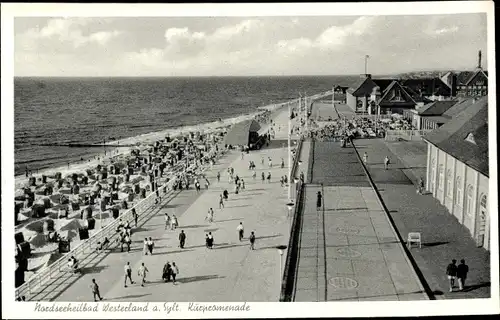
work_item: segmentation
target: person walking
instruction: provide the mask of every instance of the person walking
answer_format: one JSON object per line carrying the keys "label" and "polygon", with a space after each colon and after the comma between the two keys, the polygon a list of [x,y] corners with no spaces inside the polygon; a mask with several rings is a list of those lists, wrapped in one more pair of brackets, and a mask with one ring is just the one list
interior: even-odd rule
{"label": "person walking", "polygon": [[317,206],[316,204],[317,210],[321,210],[320,209],[322,205],[322,195],[320,191],[318,191],[317,196]]}
{"label": "person walking", "polygon": [[244,228],[242,222],[240,222],[240,223],[237,227],[238,235],[240,243],[241,242],[243,238],[244,234]]}
{"label": "person walking", "polygon": [[460,263],[457,267],[457,275],[459,286],[459,290],[462,291],[463,291],[465,287],[465,283],[469,269],[469,267],[465,264],[465,260],[463,259],[461,259]]}
{"label": "person walking", "polygon": [[366,152],[365,151],[363,157],[363,161],[366,165],[367,164],[368,156]]}
{"label": "person walking", "polygon": [[208,234],[206,234],[205,238],[206,244],[206,248],[209,248],[209,241]]}
{"label": "person walking", "polygon": [[220,172],[218,172],[217,175],[217,181],[220,182]]}
{"label": "person walking", "polygon": [[283,170],[284,166],[284,160],[285,159],[281,158],[281,167]]}
{"label": "person walking", "polygon": [[148,241],[147,239],[147,244],[148,250],[151,256],[152,255],[153,255],[154,242],[150,236]]}
{"label": "person walking", "polygon": [[449,281],[450,288],[449,289],[450,292],[453,292],[453,289],[455,281],[457,274],[457,269],[456,262],[457,262],[454,258],[450,264],[449,263],[446,269],[446,274]]}
{"label": "person walking", "polygon": [[167,260],[167,262],[164,266],[162,272],[162,280],[166,281],[164,282],[169,282],[172,272],[171,266],[169,262]]}
{"label": "person walking", "polygon": [[252,231],[250,237],[249,236],[250,246],[250,250],[255,250],[255,246],[254,248],[256,238],[254,232],[255,231]]}
{"label": "person walking", "polygon": [[266,181],[265,180],[265,174],[263,171],[261,174],[262,182]]}
{"label": "person walking", "polygon": [[[124,242],[127,247],[127,252],[130,252],[131,241],[131,237],[129,233],[130,232],[125,232],[124,241]],[[123,245],[122,247],[122,253],[123,251]]]}
{"label": "person walking", "polygon": [[146,267],[144,263],[142,263],[138,270],[138,275],[141,279],[141,286],[144,287],[144,285],[146,282],[146,278],[147,274],[149,271],[147,267]]}
{"label": "person walking", "polygon": [[178,225],[178,221],[175,215],[172,215],[171,222],[171,230],[175,230]]}
{"label": "person walking", "polygon": [[256,172],[254,169],[253,172],[252,177],[254,181],[256,178]]}
{"label": "person walking", "polygon": [[220,196],[219,205],[219,209],[225,208],[224,207],[224,202],[222,194]]}
{"label": "person walking", "polygon": [[128,261],[124,268],[125,273],[124,276],[124,286],[126,289],[127,285],[127,279],[129,279],[131,284],[134,284],[134,282],[131,277],[132,271],[132,269],[130,265],[130,261],[129,263]]}
{"label": "person walking", "polygon": [[172,263],[171,271],[172,273],[171,272],[173,283],[175,286],[176,284],[176,278],[179,273],[179,270],[175,262]]}
{"label": "person walking", "polygon": [[169,215],[167,214],[169,213],[165,213],[165,230],[167,230],[170,225],[170,221],[171,219]]}
{"label": "person walking", "polygon": [[95,279],[92,279],[92,282],[90,286],[93,294],[94,300],[96,303],[97,301],[96,297],[100,299],[98,300],[103,300],[102,296],[101,298],[99,287],[98,284],[97,284]]}
{"label": "person walking", "polygon": [[268,162],[269,168],[272,168],[272,160],[269,156]]}
{"label": "person walking", "polygon": [[135,209],[136,208],[132,208],[132,215],[135,222],[135,227],[137,227],[138,223],[138,215]]}
{"label": "person walking", "polygon": [[148,254],[148,240],[149,239],[145,238],[143,246],[143,254],[146,255]]}
{"label": "person walking", "polygon": [[214,241],[214,240],[213,236],[211,232],[210,231],[207,237],[207,244],[209,249],[213,249]]}
{"label": "person walking", "polygon": [[418,186],[417,193],[419,194],[423,194],[424,192],[424,179],[421,177],[420,177],[418,182]]}
{"label": "person walking", "polygon": [[241,179],[241,189],[244,190],[245,190],[245,184],[244,179]]}
{"label": "person walking", "polygon": [[384,160],[384,164],[385,170],[388,170],[388,167],[390,163],[390,160],[388,156],[386,156]]}
{"label": "person walking", "polygon": [[272,182],[271,181],[271,174],[272,173],[268,172],[267,179],[268,183]]}
{"label": "person walking", "polygon": [[186,238],[186,233],[185,235],[184,230],[181,230],[181,233],[179,235],[179,246],[182,250],[183,249],[185,244]]}
{"label": "person walking", "polygon": [[264,156],[261,156],[261,165],[264,165]]}

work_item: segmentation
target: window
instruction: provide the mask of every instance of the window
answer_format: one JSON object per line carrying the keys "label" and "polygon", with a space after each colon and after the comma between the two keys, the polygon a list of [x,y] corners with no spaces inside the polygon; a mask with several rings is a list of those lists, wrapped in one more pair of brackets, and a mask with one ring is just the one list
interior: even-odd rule
{"label": "window", "polygon": [[466,199],[467,203],[466,204],[466,211],[469,216],[471,216],[473,213],[473,187],[472,185],[468,185],[466,191],[467,189]]}
{"label": "window", "polygon": [[444,165],[441,164],[439,167],[439,180],[438,185],[439,183],[439,189],[443,190],[444,186]]}
{"label": "window", "polygon": [[452,197],[453,191],[453,184],[452,171],[453,170],[449,169],[447,171],[447,195],[450,199]]}
{"label": "window", "polygon": [[482,210],[486,211],[487,209],[487,196],[485,195],[484,194],[481,198],[480,204],[481,210]]}
{"label": "window", "polygon": [[461,177],[457,177],[456,179],[455,186],[456,194],[455,198],[455,202],[457,206],[461,206],[462,200],[462,188]]}

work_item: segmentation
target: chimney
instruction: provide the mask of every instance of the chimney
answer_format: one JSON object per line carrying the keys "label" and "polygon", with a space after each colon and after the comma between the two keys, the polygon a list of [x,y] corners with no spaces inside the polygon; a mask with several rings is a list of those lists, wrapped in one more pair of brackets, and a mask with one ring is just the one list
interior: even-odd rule
{"label": "chimney", "polygon": [[480,69],[482,68],[481,63],[482,58],[482,54],[481,50],[479,50],[478,55],[478,64],[477,68]]}

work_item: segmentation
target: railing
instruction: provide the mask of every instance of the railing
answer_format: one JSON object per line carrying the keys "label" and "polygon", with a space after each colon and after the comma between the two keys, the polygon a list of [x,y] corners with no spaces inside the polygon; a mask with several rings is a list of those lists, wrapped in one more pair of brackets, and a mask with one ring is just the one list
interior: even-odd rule
{"label": "railing", "polygon": [[[296,192],[294,214],[292,218],[292,222],[290,231],[290,235],[286,259],[282,283],[282,289],[280,295],[280,301],[291,301],[291,296],[293,292],[295,273],[297,259],[296,259],[298,251],[298,238],[300,235],[300,214],[303,204],[303,185],[302,180],[298,182]],[[298,143],[295,160],[292,166],[291,175],[289,183],[292,183],[292,179],[297,168],[302,148],[303,138],[301,138]]]}
{"label": "railing", "polygon": [[[58,275],[66,270],[68,257],[73,256],[81,262],[91,254],[97,250],[98,242],[102,244],[106,236],[110,242],[109,245],[113,243],[112,239],[118,235],[116,229],[119,225],[121,218],[124,221],[133,221],[132,212],[134,208],[141,219],[144,213],[154,205],[156,197],[156,191],[152,191],[147,197],[139,202],[134,206],[126,211],[108,225],[98,231],[88,239],[84,241],[60,258],[51,264],[43,268],[36,273],[22,285],[15,289],[16,298],[24,296],[27,302],[36,294],[35,290],[41,286],[50,284],[57,279]],[[159,192],[164,191],[164,193],[171,194],[173,190],[172,186],[176,179],[172,179],[168,183],[158,186]],[[183,165],[178,165],[179,170],[174,173],[174,177],[177,178],[181,173]],[[195,171],[197,166],[193,165],[186,169]],[[207,166],[199,168],[199,172],[205,171]],[[222,155],[221,152],[218,156]]]}
{"label": "railing", "polygon": [[412,141],[419,141],[432,130],[388,130],[386,131],[385,140],[388,141],[396,141],[400,139]]}

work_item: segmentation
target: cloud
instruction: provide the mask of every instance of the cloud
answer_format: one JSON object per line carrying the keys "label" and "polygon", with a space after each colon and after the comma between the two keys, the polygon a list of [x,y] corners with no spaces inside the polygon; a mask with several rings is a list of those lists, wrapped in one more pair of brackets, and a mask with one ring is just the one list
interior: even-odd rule
{"label": "cloud", "polygon": [[[122,32],[117,30],[107,31],[99,31],[85,35],[82,28],[88,25],[93,20],[82,18],[59,18],[55,19],[50,19],[44,27],[40,29],[38,28],[31,29],[19,36],[24,48],[27,48],[33,50],[36,46],[38,42],[42,42],[45,40],[53,40],[62,43],[70,43],[74,49],[79,48],[87,44],[94,43],[103,46],[107,44],[112,39],[122,34]],[[28,43],[31,45],[26,45]]]}
{"label": "cloud", "polygon": [[277,43],[276,46],[281,52],[296,53],[301,53],[305,50],[341,50],[344,45],[358,37],[359,37],[365,34],[369,31],[372,24],[374,23],[375,17],[360,17],[349,24],[342,26],[331,26],[321,32],[315,39],[299,38],[288,40],[282,40]]}

